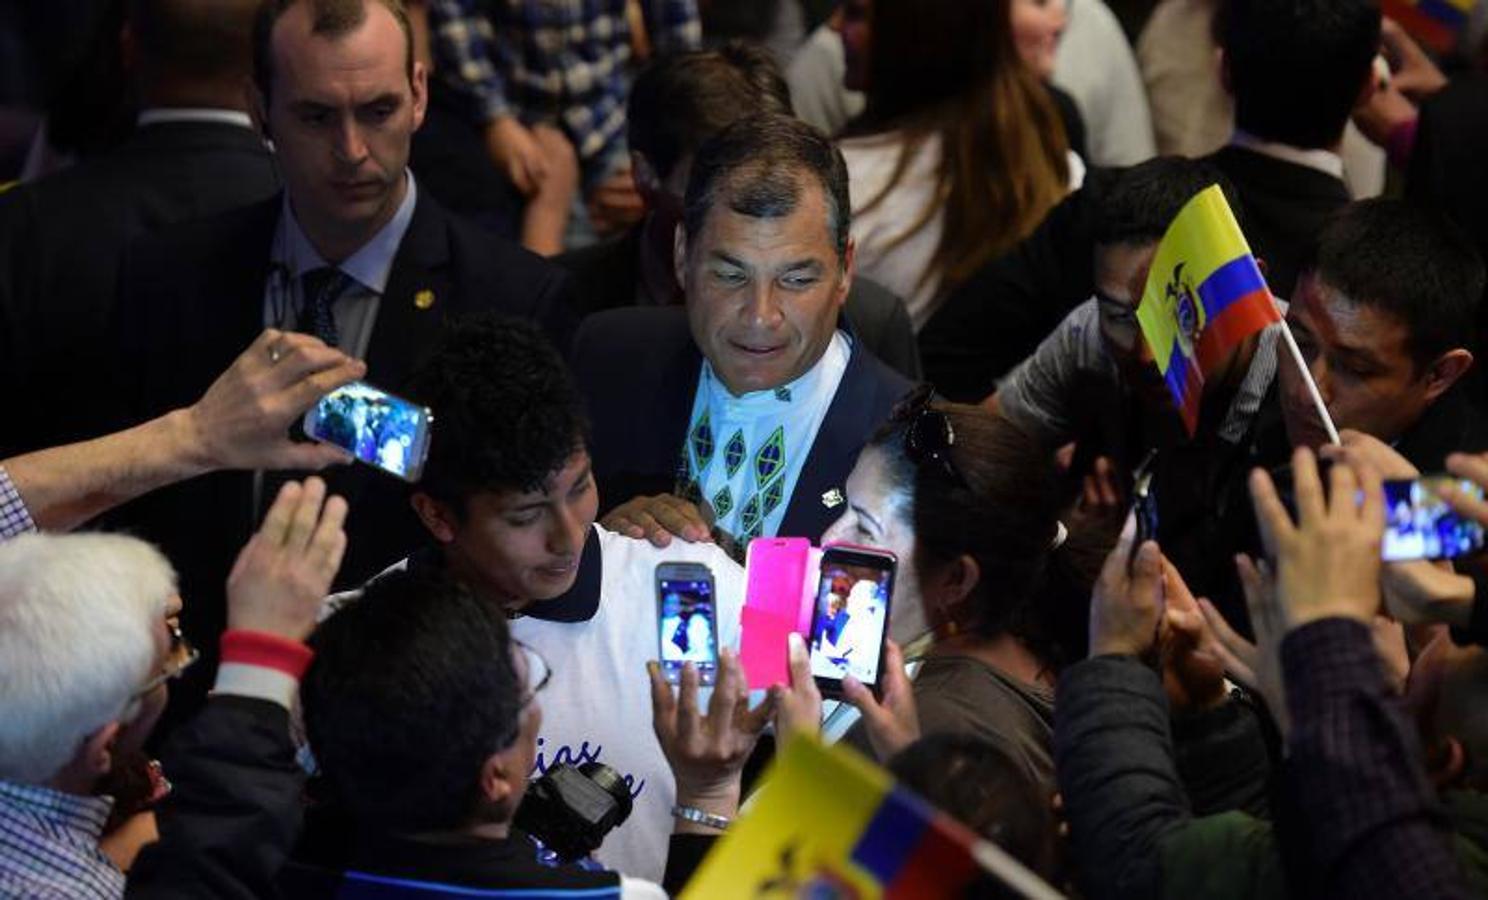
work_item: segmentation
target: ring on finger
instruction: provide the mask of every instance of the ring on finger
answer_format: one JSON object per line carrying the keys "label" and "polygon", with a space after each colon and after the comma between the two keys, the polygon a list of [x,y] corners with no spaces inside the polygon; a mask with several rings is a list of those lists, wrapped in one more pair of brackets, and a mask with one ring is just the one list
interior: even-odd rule
{"label": "ring on finger", "polygon": [[268,349],[268,353],[271,364],[276,364],[283,357],[283,352],[277,342],[270,345]]}

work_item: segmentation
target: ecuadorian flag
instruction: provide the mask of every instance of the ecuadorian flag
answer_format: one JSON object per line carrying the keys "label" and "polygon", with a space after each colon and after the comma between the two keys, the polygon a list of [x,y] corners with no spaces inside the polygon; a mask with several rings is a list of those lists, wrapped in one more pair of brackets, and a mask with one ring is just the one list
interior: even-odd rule
{"label": "ecuadorian flag", "polygon": [[1281,320],[1275,302],[1219,186],[1213,184],[1188,202],[1168,228],[1155,255],[1136,314],[1144,336],[1172,394],[1189,434],[1195,434],[1204,379],[1234,348],[1251,335]]}
{"label": "ecuadorian flag", "polygon": [[783,748],[763,785],[744,812],[710,852],[682,895],[683,900],[728,900],[732,898],[888,898],[960,897],[982,870],[973,855],[978,839],[967,829],[896,785],[888,773],[843,747],[827,747],[810,738],[794,738]]}
{"label": "ecuadorian flag", "polygon": [[1409,33],[1432,49],[1440,53],[1448,52],[1456,46],[1461,34],[1466,28],[1479,0],[1384,0],[1382,7],[1384,14],[1395,20]]}

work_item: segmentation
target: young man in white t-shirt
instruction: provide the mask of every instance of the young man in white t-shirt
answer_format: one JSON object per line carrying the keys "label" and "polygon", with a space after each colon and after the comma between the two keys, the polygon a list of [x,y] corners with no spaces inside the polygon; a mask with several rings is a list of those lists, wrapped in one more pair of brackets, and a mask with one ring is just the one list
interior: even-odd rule
{"label": "young man in white t-shirt", "polygon": [[[744,591],[743,571],[713,544],[676,542],[664,550],[596,526],[597,491],[589,460],[584,406],[559,356],[534,327],[516,320],[479,320],[458,325],[414,378],[408,395],[434,411],[435,421],[428,460],[410,501],[434,543],[406,560],[407,568],[440,567],[481,598],[500,605],[512,619],[511,634],[551,662],[553,675],[543,697],[544,715],[531,777],[540,777],[550,766],[598,761],[614,768],[626,779],[635,803],[630,817],[610,834],[596,855],[600,862],[629,875],[660,881],[665,866],[676,794],[673,777],[653,731],[647,661],[658,658],[661,638],[654,569],[661,562],[703,563],[713,570],[720,647],[737,646]],[[698,803],[700,813],[731,816],[738,797]]]}

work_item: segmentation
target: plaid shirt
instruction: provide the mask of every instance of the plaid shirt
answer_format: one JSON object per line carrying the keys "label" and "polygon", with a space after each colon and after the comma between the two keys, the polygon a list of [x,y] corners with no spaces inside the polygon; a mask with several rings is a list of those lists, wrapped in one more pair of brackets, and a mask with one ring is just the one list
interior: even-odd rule
{"label": "plaid shirt", "polygon": [[[583,160],[594,159],[624,134],[631,31],[626,15],[626,0],[430,0],[429,9],[436,77],[472,106],[474,114],[484,123],[509,114],[525,120],[553,120],[559,122]],[[702,41],[696,0],[642,0],[655,51],[659,54],[695,49]]]}
{"label": "plaid shirt", "polygon": [[1346,619],[1324,619],[1295,630],[1282,641],[1281,656],[1292,730],[1286,771],[1310,846],[1310,865],[1327,895],[1370,898],[1415,897],[1452,898],[1469,896],[1450,843],[1450,824],[1426,776],[1419,739],[1400,701],[1388,690],[1368,626]]}
{"label": "plaid shirt", "polygon": [[99,850],[98,843],[113,804],[109,798],[75,796],[47,788],[0,781],[0,896],[33,898],[37,900],[116,900],[124,895],[125,877]]}
{"label": "plaid shirt", "polygon": [[0,542],[26,532],[35,531],[36,527],[29,510],[3,466],[0,466]]}

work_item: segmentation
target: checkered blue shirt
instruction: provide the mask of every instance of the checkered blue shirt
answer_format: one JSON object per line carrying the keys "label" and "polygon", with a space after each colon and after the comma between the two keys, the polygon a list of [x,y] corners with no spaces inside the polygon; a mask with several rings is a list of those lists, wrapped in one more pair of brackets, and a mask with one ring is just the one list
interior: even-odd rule
{"label": "checkered blue shirt", "polygon": [[[583,160],[595,158],[623,137],[629,74],[631,29],[625,13],[626,0],[430,0],[429,9],[436,77],[472,106],[472,112],[485,123],[509,114],[526,121],[551,120],[560,124]],[[643,0],[642,5],[655,54],[694,50],[701,44],[701,27],[696,0]]]}
{"label": "checkered blue shirt", "polygon": [[98,849],[99,840],[112,807],[112,799],[78,796],[46,788],[0,781],[0,896],[44,900],[117,900],[123,896],[126,878]]}
{"label": "checkered blue shirt", "polygon": [[22,533],[35,531],[36,527],[29,510],[3,466],[0,466],[0,541],[6,540]]}

